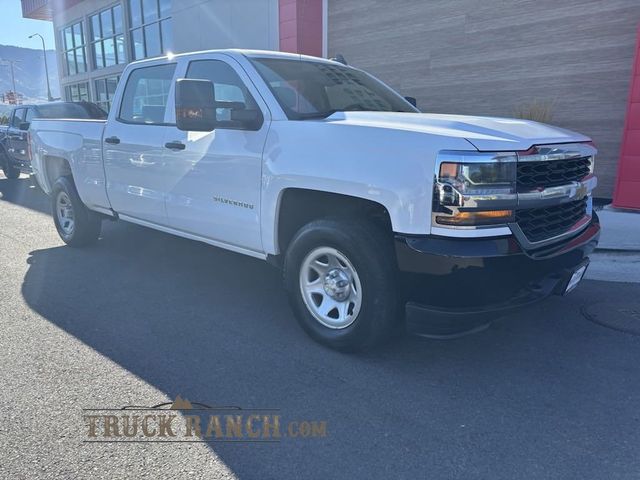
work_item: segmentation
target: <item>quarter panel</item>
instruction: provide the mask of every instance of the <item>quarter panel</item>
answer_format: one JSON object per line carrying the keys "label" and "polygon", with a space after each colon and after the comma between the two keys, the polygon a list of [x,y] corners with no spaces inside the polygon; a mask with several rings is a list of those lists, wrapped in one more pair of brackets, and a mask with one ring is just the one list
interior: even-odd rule
{"label": "quarter panel", "polygon": [[104,170],[102,163],[102,133],[106,122],[97,120],[40,120],[34,119],[31,130],[34,160],[32,165],[42,185],[49,190],[52,186],[48,184],[46,177],[46,157],[59,157],[67,160],[71,168],[75,184],[81,199],[89,208],[96,207],[109,208],[109,202],[106,195]]}

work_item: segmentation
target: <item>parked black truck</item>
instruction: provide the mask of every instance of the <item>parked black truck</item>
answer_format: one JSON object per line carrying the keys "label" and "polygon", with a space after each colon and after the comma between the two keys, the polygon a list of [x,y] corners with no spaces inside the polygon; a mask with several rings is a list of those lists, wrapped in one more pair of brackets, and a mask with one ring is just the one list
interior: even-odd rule
{"label": "parked black truck", "polygon": [[55,102],[43,104],[21,105],[17,106],[10,112],[8,125],[0,125],[0,165],[6,177],[10,179],[18,178],[20,173],[31,174],[31,164],[28,146],[28,131],[31,121],[36,118],[57,119],[106,119],[107,113],[95,104],[88,102]]}

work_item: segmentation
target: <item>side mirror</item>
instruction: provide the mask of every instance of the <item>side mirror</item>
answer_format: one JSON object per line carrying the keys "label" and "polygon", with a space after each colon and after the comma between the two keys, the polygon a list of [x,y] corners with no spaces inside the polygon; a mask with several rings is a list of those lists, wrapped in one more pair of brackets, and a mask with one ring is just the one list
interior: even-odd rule
{"label": "side mirror", "polygon": [[176,122],[177,128],[184,131],[189,131],[212,132],[216,127],[216,106],[214,86],[212,82],[207,80],[183,79],[178,79],[176,83],[175,98]]}
{"label": "side mirror", "polygon": [[417,108],[417,101],[415,97],[411,97],[408,96],[404,97],[404,99],[413,106]]}
{"label": "side mirror", "polygon": [[19,125],[19,130],[24,131],[28,131],[30,127],[30,122],[21,122]]}

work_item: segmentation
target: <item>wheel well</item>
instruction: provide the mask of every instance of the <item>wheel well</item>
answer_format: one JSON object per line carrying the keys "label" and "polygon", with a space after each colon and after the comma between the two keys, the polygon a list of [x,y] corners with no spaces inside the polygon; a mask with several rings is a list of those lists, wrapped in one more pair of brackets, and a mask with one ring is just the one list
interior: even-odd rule
{"label": "wheel well", "polygon": [[296,232],[304,225],[316,219],[324,218],[367,219],[377,224],[391,235],[392,229],[389,213],[383,205],[373,201],[347,195],[303,189],[286,189],[281,196],[277,227],[279,253],[284,253]]}
{"label": "wheel well", "polygon": [[45,166],[46,174],[50,187],[52,188],[57,179],[64,176],[72,176],[72,171],[68,162],[66,159],[59,157],[51,156],[47,156],[42,160]]}

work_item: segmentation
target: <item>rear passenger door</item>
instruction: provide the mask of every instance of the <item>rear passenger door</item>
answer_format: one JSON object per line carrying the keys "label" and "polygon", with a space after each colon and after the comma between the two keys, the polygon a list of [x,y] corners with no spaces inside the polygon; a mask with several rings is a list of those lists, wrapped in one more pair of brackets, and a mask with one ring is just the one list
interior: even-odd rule
{"label": "rear passenger door", "polygon": [[[190,60],[183,75],[187,78],[213,81],[216,97],[218,126],[214,132],[185,132],[171,126],[167,142],[173,142],[175,148],[167,150],[167,160],[170,182],[167,198],[167,212],[170,224],[174,228],[244,250],[262,252],[259,217],[262,167],[262,156],[270,121],[269,110],[247,75],[239,64],[225,55],[212,54],[202,58]],[[258,121],[250,125],[233,119],[237,117],[232,110],[257,112]]]}
{"label": "rear passenger door", "polygon": [[112,208],[121,215],[135,221],[150,222],[157,225],[167,225],[167,220],[164,199],[168,185],[164,154],[164,139],[170,127],[166,120],[168,102],[173,94],[176,63],[168,63],[165,59],[132,69],[126,80],[126,84],[115,99],[114,105],[109,115],[103,138],[103,153],[108,195]]}

